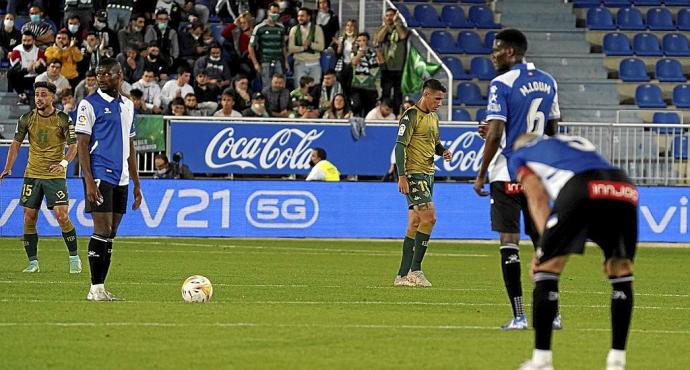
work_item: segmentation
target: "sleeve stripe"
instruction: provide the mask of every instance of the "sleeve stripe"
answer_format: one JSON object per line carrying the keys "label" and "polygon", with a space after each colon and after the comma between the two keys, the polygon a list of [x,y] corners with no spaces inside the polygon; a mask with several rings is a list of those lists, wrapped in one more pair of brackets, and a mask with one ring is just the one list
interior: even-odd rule
{"label": "sleeve stripe", "polygon": [[507,122],[507,118],[505,116],[496,114],[490,114],[492,115],[487,115],[485,119],[487,121],[496,119],[497,120],[501,120],[505,122]]}

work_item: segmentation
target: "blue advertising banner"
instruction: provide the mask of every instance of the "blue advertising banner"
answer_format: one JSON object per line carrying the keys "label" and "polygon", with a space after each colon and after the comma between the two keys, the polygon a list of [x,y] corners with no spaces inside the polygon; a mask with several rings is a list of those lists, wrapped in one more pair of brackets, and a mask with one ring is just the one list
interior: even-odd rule
{"label": "blue advertising banner", "polygon": [[[257,122],[232,122],[170,121],[170,153],[183,152],[184,162],[195,173],[290,174],[307,174],[310,168],[309,163],[311,149],[315,147],[325,148],[329,159],[343,175],[381,176],[386,173],[394,157],[393,150],[398,128],[397,124],[372,124],[366,126],[366,134],[357,140],[353,137],[350,124],[326,123],[302,123],[296,124]],[[437,176],[474,177],[479,169],[484,142],[476,132],[476,128],[442,125],[440,131],[443,144],[453,152],[453,159],[446,163],[441,157],[436,158]]]}
{"label": "blue advertising banner", "polygon": [[[22,145],[20,148],[17,158],[12,168],[12,172],[10,177],[16,177],[20,178],[23,177],[28,161],[28,157],[29,147]],[[2,145],[0,148],[0,166],[4,166],[7,156],[9,150],[9,146]],[[72,161],[68,166],[67,171],[68,176],[72,175],[75,162],[76,161]]]}
{"label": "blue advertising banner", "polygon": [[[121,236],[265,237],[364,238],[401,238],[406,228],[407,207],[404,197],[398,193],[396,183],[266,181],[147,180],[142,180],[143,201],[140,210],[134,211],[128,210],[117,234]],[[434,186],[434,197],[439,217],[432,238],[465,239],[494,239],[498,236],[489,229],[489,199],[477,197],[470,184],[439,183]],[[640,240],[651,242],[688,242],[688,208],[689,188],[641,187],[640,192]],[[22,236],[22,208],[19,204],[19,194],[22,183],[21,179],[6,179],[0,185],[0,236]],[[69,214],[80,236],[92,234],[92,219],[84,211],[83,188],[80,179],[69,179]],[[40,235],[60,236],[60,229],[52,213],[44,207],[39,214],[38,231]]]}

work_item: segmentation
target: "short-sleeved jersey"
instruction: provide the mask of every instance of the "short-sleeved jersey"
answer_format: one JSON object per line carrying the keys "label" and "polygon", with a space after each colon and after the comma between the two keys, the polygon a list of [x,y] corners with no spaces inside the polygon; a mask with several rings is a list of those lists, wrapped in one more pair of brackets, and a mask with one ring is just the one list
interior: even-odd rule
{"label": "short-sleeved jersey", "polygon": [[598,169],[607,170],[615,168],[597,152],[595,146],[585,138],[573,136],[562,136],[558,135],[553,137],[542,137],[535,139],[513,153],[509,162],[509,168],[512,176],[516,177],[520,171],[529,170],[540,178],[546,191],[553,200],[557,198],[560,191],[572,177],[586,171]]}
{"label": "short-sleeved jersey", "polygon": [[64,159],[66,145],[76,144],[76,138],[74,124],[67,114],[57,109],[51,114],[47,116],[43,116],[35,109],[20,117],[15,131],[14,140],[21,143],[27,135],[30,143],[28,161],[24,176],[28,178],[49,179],[66,178],[66,170],[56,174],[49,173],[50,165],[56,164]]}
{"label": "short-sleeved jersey", "polygon": [[258,58],[261,63],[267,63],[272,61],[281,62],[283,57],[283,50],[286,46],[284,37],[285,33],[285,28],[281,23],[277,22],[272,26],[267,23],[267,21],[264,21],[255,27],[250,39],[250,44],[256,51],[260,53],[260,58]]}
{"label": "short-sleeved jersey", "polygon": [[130,138],[135,137],[134,116],[134,106],[131,100],[123,96],[116,99],[98,89],[97,93],[90,95],[82,100],[78,106],[75,130],[77,134],[90,135],[89,149],[90,153],[92,174],[95,179],[100,179],[114,185],[129,185],[128,159],[130,152]]}
{"label": "short-sleeved jersey", "polygon": [[434,158],[436,145],[440,143],[439,126],[439,120],[436,112],[424,112],[415,104],[404,112],[399,122],[399,128],[396,142],[402,144],[406,147],[405,154],[406,158],[405,165],[405,174],[409,175],[415,173],[434,174]]}
{"label": "short-sleeved jersey", "polygon": [[495,120],[505,121],[505,128],[499,150],[494,157],[489,167],[489,182],[514,180],[509,177],[507,163],[511,155],[514,141],[522,134],[528,132],[543,135],[547,120],[560,119],[560,112],[558,102],[556,81],[548,74],[538,69],[531,63],[522,63],[514,65],[511,70],[493,79],[490,84],[488,100],[486,121]]}

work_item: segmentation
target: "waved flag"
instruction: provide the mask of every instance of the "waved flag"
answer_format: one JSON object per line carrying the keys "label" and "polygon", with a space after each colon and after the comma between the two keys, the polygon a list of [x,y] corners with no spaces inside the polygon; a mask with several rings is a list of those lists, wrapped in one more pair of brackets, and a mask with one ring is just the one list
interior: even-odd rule
{"label": "waved flag", "polygon": [[410,47],[405,65],[403,71],[401,85],[403,96],[412,95],[420,92],[421,89],[425,80],[428,79],[436,73],[441,65],[425,62],[414,47]]}

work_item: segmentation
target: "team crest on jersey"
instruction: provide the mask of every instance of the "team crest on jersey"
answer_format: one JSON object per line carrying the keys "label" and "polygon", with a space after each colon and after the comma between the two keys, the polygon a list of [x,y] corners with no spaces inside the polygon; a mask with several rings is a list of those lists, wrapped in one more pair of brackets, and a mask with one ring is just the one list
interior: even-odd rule
{"label": "team crest on jersey", "polygon": [[104,114],[110,114],[112,113],[110,109],[111,108],[106,107],[104,110]]}

